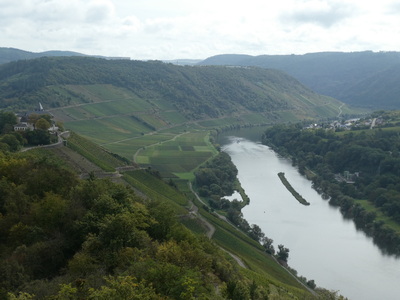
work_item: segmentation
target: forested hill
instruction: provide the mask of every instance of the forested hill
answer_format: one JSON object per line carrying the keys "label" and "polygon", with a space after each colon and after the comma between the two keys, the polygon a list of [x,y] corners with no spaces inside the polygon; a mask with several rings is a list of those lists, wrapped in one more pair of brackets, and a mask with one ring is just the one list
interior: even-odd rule
{"label": "forested hill", "polygon": [[37,52],[31,52],[13,48],[0,47],[0,64],[8,63],[14,61],[20,60],[33,59],[46,56],[85,56],[85,54],[69,51],[51,51],[41,52],[35,53]]}
{"label": "forested hill", "polygon": [[[377,52],[366,51],[349,53],[337,52],[329,52],[313,53],[302,55],[263,55],[259,56],[239,55],[218,55],[207,59],[199,64],[204,65],[258,66],[258,67],[279,69],[288,73],[307,86],[319,93],[330,96],[350,104],[377,109],[400,108],[400,102],[398,96],[398,72],[390,72],[391,68],[400,68],[400,52]],[[384,91],[383,95],[378,91]]]}
{"label": "forested hill", "polygon": [[344,101],[349,102],[356,106],[360,106],[368,104],[372,107],[382,108],[397,109],[400,107],[400,64],[397,64],[380,72],[375,73],[359,82],[353,85],[343,92],[343,96],[341,97]]}
{"label": "forested hill", "polygon": [[291,111],[302,117],[322,117],[335,116],[341,103],[334,99],[317,94],[302,85],[295,79],[284,73],[279,71],[260,68],[211,66],[205,67],[178,66],[157,61],[148,62],[124,60],[109,60],[85,57],[44,57],[39,59],[14,62],[0,66],[0,108],[24,109],[36,107],[39,101],[48,108],[77,104],[72,102],[80,101],[84,102],[88,99],[79,99],[73,95],[62,92],[53,87],[71,85],[108,84],[127,89],[138,97],[147,101],[162,99],[172,105],[190,119],[211,118],[239,113],[244,111],[257,112]]}

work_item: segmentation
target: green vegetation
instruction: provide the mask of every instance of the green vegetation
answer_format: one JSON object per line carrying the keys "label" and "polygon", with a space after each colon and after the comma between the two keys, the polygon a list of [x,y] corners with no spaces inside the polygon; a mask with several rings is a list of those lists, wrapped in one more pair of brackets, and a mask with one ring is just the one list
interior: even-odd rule
{"label": "green vegetation", "polygon": [[[192,233],[182,225],[187,224],[195,233],[204,233],[202,222],[191,220],[184,207],[188,204],[188,197],[177,190],[173,181],[167,184],[152,170],[140,170],[125,173],[123,178],[146,198],[138,197],[131,188],[103,179],[80,180],[66,168],[67,161],[60,160],[55,151],[39,149],[19,154],[0,154],[0,170],[2,177],[0,184],[0,246],[0,296],[5,297],[30,297],[34,299],[118,299],[122,294],[131,299],[147,297],[154,299],[187,299],[196,298],[219,299],[234,298],[236,294],[253,295],[251,299],[263,299],[275,296],[290,298],[292,294],[307,300],[314,298],[264,251],[263,247],[230,225],[201,208],[201,214],[209,220],[218,228],[215,235],[216,243],[241,257],[249,268],[241,270],[227,254],[206,238]],[[178,214],[183,220],[181,225]]]}
{"label": "green vegetation", "polygon": [[128,161],[116,155],[106,151],[92,142],[88,140],[81,137],[73,132],[72,132],[69,137],[67,141],[67,146],[76,151],[83,156],[106,171],[115,171],[115,168],[127,165]]}
{"label": "green vegetation", "polygon": [[198,169],[195,173],[195,184],[199,190],[199,195],[206,198],[211,208],[221,210],[228,210],[231,205],[231,201],[221,198],[228,195],[232,195],[235,189],[235,183],[237,176],[237,171],[236,167],[232,162],[228,154],[220,152],[217,157],[198,168]]}
{"label": "green vegetation", "polygon": [[188,172],[193,172],[195,168],[217,154],[217,152],[213,146],[208,142],[208,132],[204,131],[198,132],[186,132],[173,136],[168,140],[151,145],[139,150],[136,157],[136,162],[145,167],[151,167],[159,170],[163,177],[168,178],[185,177]]}
{"label": "green vegetation", "polygon": [[23,148],[21,147],[28,146],[47,145],[53,142],[53,143],[57,141],[57,137],[49,133],[48,129],[50,128],[51,118],[49,115],[43,115],[31,114],[26,121],[33,125],[35,129],[31,130],[21,131],[18,132],[14,131],[14,127],[17,123],[17,116],[12,112],[0,111],[0,150],[14,152],[18,151]]}
{"label": "green vegetation", "polygon": [[70,172],[52,163],[37,159],[30,153],[29,158],[25,156],[18,157],[0,156],[0,170],[2,174],[0,208],[1,214],[0,225],[1,235],[0,292],[3,298],[8,293],[29,293],[39,299],[65,299],[66,295],[71,299],[94,298],[108,299],[111,295],[133,295],[139,299],[145,296],[154,299],[184,299],[195,297],[222,298],[216,291],[215,285],[225,286],[229,282],[241,281],[246,286],[246,279],[234,271],[234,266],[225,258],[225,254],[206,239],[195,236],[177,222],[175,211],[165,202],[140,198],[129,188],[100,179],[80,181]]}
{"label": "green vegetation", "polygon": [[286,178],[284,173],[279,171],[278,176],[283,184],[287,189],[295,198],[300,203],[307,206],[311,204],[305,200],[291,185]]}
{"label": "green vegetation", "polygon": [[386,122],[381,122],[383,127],[365,130],[360,130],[355,127],[353,131],[337,132],[327,129],[303,129],[302,124],[290,125],[281,125],[267,129],[263,137],[263,143],[273,147],[279,153],[292,157],[293,163],[297,164],[301,173],[310,174],[307,170],[312,170],[315,174],[311,177],[314,186],[319,192],[325,194],[331,204],[340,206],[343,214],[354,219],[356,225],[374,237],[374,241],[381,247],[391,253],[400,253],[400,229],[399,175],[400,165],[399,150],[400,146],[398,137],[399,133],[397,125],[400,120],[398,112],[380,113],[378,117]]}
{"label": "green vegetation", "polygon": [[199,64],[206,65],[254,66],[281,70],[291,75],[307,86],[319,93],[339,99],[351,105],[368,108],[379,109],[399,109],[398,96],[400,92],[399,81],[399,64],[400,52],[379,52],[365,51],[348,53],[338,52],[309,53],[304,55],[262,55],[258,56],[242,55],[218,55],[207,59]]}
{"label": "green vegetation", "polygon": [[[0,282],[1,294],[26,292],[42,299],[74,299],[119,297],[123,293],[129,297],[147,295],[153,299],[225,299],[255,299],[276,298],[289,299],[293,298],[310,299],[315,298],[274,260],[272,243],[256,224],[250,225],[242,217],[240,210],[249,200],[236,179],[235,169],[228,156],[218,152],[212,144],[215,132],[229,128],[279,122],[281,113],[296,119],[314,117],[323,110],[327,117],[337,115],[338,101],[314,94],[283,73],[269,70],[216,67],[179,67],[156,62],[112,61],[89,58],[44,58],[0,66],[0,106],[28,109],[40,100],[67,129],[74,129],[66,143],[69,147],[51,150],[37,149],[19,155],[1,154],[0,213],[2,275]],[[226,210],[219,209],[235,226],[216,216],[212,209],[197,200],[187,185],[189,180],[198,182],[199,188],[210,192],[206,201],[217,201],[218,192],[223,196],[236,189],[243,195],[244,203],[232,202]],[[68,165],[93,164],[86,169],[70,167],[65,171],[64,163],[49,158],[48,152],[65,157]],[[219,246],[244,260],[248,269],[242,270]],[[210,233],[207,221],[216,227],[212,242],[199,233]],[[128,187],[97,178],[103,175],[112,175],[112,180],[122,180]],[[218,180],[206,184],[199,179],[202,172],[205,178],[212,173]],[[83,176],[89,174],[88,180],[78,180],[72,169],[79,169]],[[95,165],[99,173],[88,171]]]}
{"label": "green vegetation", "polygon": [[[64,123],[64,127],[97,144],[117,155],[142,166],[157,169],[164,178],[194,179],[193,172],[199,167],[218,153],[210,143],[208,134],[210,130],[279,122],[320,117],[334,117],[341,103],[333,99],[318,95],[300,85],[297,81],[280,72],[255,68],[199,67],[186,67],[158,62],[124,61],[111,61],[86,57],[49,57],[35,60],[13,62],[0,66],[0,107],[24,109],[36,107],[38,100],[53,114],[56,119]],[[84,148],[80,146],[81,153],[94,163],[97,158],[97,154],[84,153]],[[107,163],[102,168],[111,172],[114,165]],[[71,139],[70,146],[74,147],[78,143]]]}
{"label": "green vegetation", "polygon": [[172,124],[177,118],[191,120],[236,116],[241,114],[270,113],[274,111],[295,111],[302,117],[322,117],[315,109],[329,102],[336,106],[324,116],[335,116],[340,103],[334,99],[317,95],[304,87],[290,77],[278,71],[253,68],[199,67],[178,66],[159,62],[124,61],[114,61],[84,57],[49,57],[32,60],[14,62],[0,66],[0,107],[17,108],[35,107],[39,100],[46,108],[53,108],[56,118],[66,121],[79,120],[94,117],[101,117],[134,112],[148,112],[154,114],[164,111],[176,111],[167,114],[163,113],[159,115],[160,119],[164,117],[171,119]]}

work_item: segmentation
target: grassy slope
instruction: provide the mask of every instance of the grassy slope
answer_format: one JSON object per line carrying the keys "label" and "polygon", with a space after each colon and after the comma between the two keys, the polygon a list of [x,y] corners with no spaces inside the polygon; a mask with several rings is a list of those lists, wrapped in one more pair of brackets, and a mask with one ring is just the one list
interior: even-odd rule
{"label": "grassy slope", "polygon": [[[243,270],[249,277],[263,282],[263,284],[271,285],[280,289],[286,290],[298,295],[309,295],[303,289],[301,285],[278,264],[273,258],[262,251],[262,246],[229,224],[204,210],[200,208],[200,214],[204,217],[216,227],[216,231],[213,237],[214,241],[223,248],[239,256],[248,266],[249,270]],[[184,196],[181,192],[165,184],[162,180],[158,179],[144,171],[139,170],[132,172],[125,173],[125,179],[137,189],[149,196],[166,201],[173,204],[177,209],[179,204],[181,213],[183,213],[182,206],[188,205],[187,197],[191,197],[197,206],[201,208],[201,203],[197,202],[191,195]],[[188,224],[188,228],[198,233],[205,233],[204,227],[200,223],[195,221],[189,222],[185,219],[184,224]]]}
{"label": "grassy slope", "polygon": [[[257,243],[231,225],[213,215],[201,208],[201,203],[197,202],[187,187],[187,182],[182,180],[177,180],[177,185],[182,191],[179,190],[166,184],[164,180],[158,178],[143,170],[123,172],[123,179],[144,196],[170,203],[175,209],[179,215],[186,215],[188,211],[188,199],[194,201],[199,208],[201,215],[214,225],[216,229],[213,239],[218,245],[241,258],[249,268],[240,270],[246,277],[256,281],[256,282],[269,288],[272,292],[280,295],[283,299],[292,297],[289,295],[296,295],[306,299],[310,296],[294,278],[287,273],[273,258],[262,251],[262,247]],[[108,152],[99,147],[94,146],[93,151],[98,154],[99,159],[93,161],[99,163],[99,166],[111,165]],[[197,233],[201,234],[205,233],[204,225],[197,219],[191,220],[183,218],[183,223],[190,229]],[[75,148],[79,153],[86,154],[87,145],[92,143],[85,143],[83,138],[74,136],[74,138],[81,141]],[[53,153],[59,154],[59,150]]]}
{"label": "grassy slope", "polygon": [[[89,102],[49,110],[57,119],[64,120],[65,127],[77,132],[84,137],[129,160],[158,169],[166,177],[192,178],[191,174],[196,167],[215,155],[215,150],[205,138],[208,131],[214,128],[228,128],[234,124],[244,125],[253,124],[265,124],[283,121],[292,121],[308,117],[301,106],[303,102],[314,107],[316,113],[321,113],[321,116],[335,115],[337,111],[337,102],[326,101],[318,104],[316,99],[306,101],[303,95],[294,109],[285,109],[272,112],[252,112],[245,109],[230,116],[219,116],[215,118],[207,118],[203,120],[190,120],[184,113],[168,102],[152,98],[151,101],[138,97],[129,90],[109,85],[94,84],[96,85],[73,85],[63,86],[63,89],[74,93],[76,97],[85,99]],[[323,114],[320,110],[326,110]]]}

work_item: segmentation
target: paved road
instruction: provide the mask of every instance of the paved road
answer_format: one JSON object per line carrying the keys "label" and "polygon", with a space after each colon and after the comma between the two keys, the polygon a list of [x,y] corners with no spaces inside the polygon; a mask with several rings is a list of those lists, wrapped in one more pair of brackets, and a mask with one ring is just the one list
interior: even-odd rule
{"label": "paved road", "polygon": [[42,145],[30,147],[28,147],[21,149],[21,152],[25,152],[33,149],[40,148],[50,148],[59,147],[63,145],[63,141],[64,141],[62,137],[63,137],[67,134],[69,137],[69,132],[63,132],[58,135],[58,139],[57,143],[55,143],[47,145]]}

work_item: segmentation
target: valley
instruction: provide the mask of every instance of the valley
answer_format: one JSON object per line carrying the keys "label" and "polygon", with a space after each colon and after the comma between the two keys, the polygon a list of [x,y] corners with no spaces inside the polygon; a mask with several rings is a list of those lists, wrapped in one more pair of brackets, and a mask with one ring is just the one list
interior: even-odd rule
{"label": "valley", "polygon": [[[0,66],[0,107],[11,109],[35,107],[38,98],[47,111],[72,134],[66,140],[66,149],[37,149],[28,151],[26,155],[41,156],[54,155],[64,161],[65,168],[82,175],[83,182],[98,182],[106,174],[114,182],[130,186],[138,196],[167,204],[175,210],[180,223],[197,235],[207,234],[216,245],[229,253],[239,264],[235,272],[244,278],[234,283],[249,285],[251,281],[260,288],[260,292],[279,299],[290,299],[291,295],[303,299],[315,299],[315,294],[307,291],[314,283],[303,278],[301,283],[283,268],[265,245],[268,240],[255,224],[250,225],[241,216],[240,209],[251,201],[237,179],[230,178],[234,174],[232,164],[223,158],[218,140],[219,134],[236,128],[257,128],[261,126],[301,121],[309,124],[317,119],[329,122],[340,116],[351,116],[361,112],[330,97],[318,95],[287,75],[277,71],[254,68],[204,67],[185,67],[157,62],[118,61],[112,62],[91,58],[42,58],[34,61],[18,62]],[[234,187],[239,190],[245,202],[241,204],[220,201],[223,191]],[[322,297],[340,297],[335,293],[318,287],[315,292]],[[218,161],[224,162],[214,170],[213,164]],[[230,179],[224,182],[219,180],[227,175]],[[200,175],[208,184],[200,184]],[[104,250],[114,254],[112,247]],[[164,287],[158,287],[157,292],[162,292]],[[83,254],[92,257],[92,251]],[[31,80],[39,75],[40,81]],[[101,232],[102,225],[94,231]],[[148,234],[156,234],[151,229]]]}

